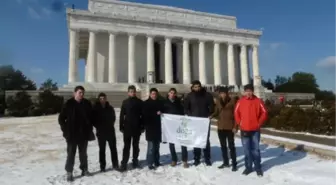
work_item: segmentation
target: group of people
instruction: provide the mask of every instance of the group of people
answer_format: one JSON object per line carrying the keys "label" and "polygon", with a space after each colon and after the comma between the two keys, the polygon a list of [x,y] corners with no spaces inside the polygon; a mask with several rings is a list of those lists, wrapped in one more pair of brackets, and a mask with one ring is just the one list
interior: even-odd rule
{"label": "group of people", "polygon": [[[114,109],[107,100],[106,94],[102,93],[98,95],[97,102],[92,106],[91,102],[84,98],[85,89],[81,86],[77,86],[74,90],[74,97],[68,100],[65,104],[59,116],[58,120],[65,139],[67,143],[67,156],[65,168],[68,181],[73,181],[73,170],[77,147],[79,151],[80,167],[82,171],[82,176],[91,176],[88,170],[87,153],[88,141],[96,140],[93,131],[94,126],[96,129],[96,135],[99,147],[99,156],[100,168],[103,173],[106,169],[106,158],[105,154],[106,146],[107,142],[111,152],[112,168],[122,172],[126,171],[130,156],[130,149],[132,145],[132,168],[139,168],[139,143],[141,135],[144,131],[147,142],[147,154],[146,158],[149,170],[153,170],[161,166],[160,161],[161,125],[161,114],[166,113],[170,114],[209,118],[209,128],[206,146],[203,150],[205,166],[212,166],[209,136],[210,134],[210,119],[217,118],[217,123],[218,135],[222,151],[223,164],[217,167],[221,169],[230,167],[228,153],[228,148],[230,154],[232,171],[237,171],[237,165],[235,143],[235,134],[239,128],[241,132],[241,138],[245,156],[245,166],[244,175],[249,175],[253,170],[252,165],[254,162],[254,168],[258,176],[262,176],[261,161],[259,148],[260,136],[260,128],[267,116],[267,112],[262,101],[253,94],[253,85],[247,85],[244,87],[245,95],[237,101],[229,96],[228,88],[222,87],[218,88],[219,96],[215,103],[213,96],[203,88],[200,82],[196,80],[192,82],[191,92],[184,98],[183,103],[177,96],[177,92],[175,88],[170,89],[166,99],[162,100],[158,98],[158,90],[155,88],[150,89],[150,94],[148,99],[143,101],[136,96],[136,88],[132,85],[128,87],[128,98],[123,100],[120,111],[119,124],[119,129],[123,134],[123,139],[124,145],[121,163],[119,164],[116,140],[115,126],[116,114]],[[171,155],[171,166],[176,166],[178,159],[174,143],[169,143],[169,147]],[[189,168],[187,147],[181,145],[183,168]],[[194,166],[198,166],[201,161],[202,148],[194,148]]]}

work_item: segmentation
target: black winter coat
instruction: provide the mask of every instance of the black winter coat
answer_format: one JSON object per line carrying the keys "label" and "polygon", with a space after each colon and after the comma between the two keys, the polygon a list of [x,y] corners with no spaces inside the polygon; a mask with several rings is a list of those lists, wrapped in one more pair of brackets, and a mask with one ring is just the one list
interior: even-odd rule
{"label": "black winter coat", "polygon": [[77,142],[94,140],[93,128],[92,123],[92,106],[89,100],[84,99],[83,98],[81,102],[77,102],[74,98],[70,98],[65,104],[62,109],[60,115],[59,113],[58,121],[60,125],[61,129],[63,133],[63,137],[68,141],[66,142]]}
{"label": "black winter coat", "polygon": [[161,142],[161,115],[156,114],[159,110],[162,114],[164,107],[164,101],[162,100],[154,100],[150,98],[144,102],[143,111],[143,116],[146,134],[146,140],[149,141],[156,141]]}
{"label": "black winter coat", "polygon": [[171,101],[168,97],[164,102],[164,108],[163,113],[179,115],[184,115],[184,110],[181,100],[178,98],[177,98],[173,101]]}
{"label": "black winter coat", "polygon": [[130,97],[126,99],[122,102],[122,104],[120,114],[120,131],[129,136],[135,135],[139,135],[144,128],[142,117],[142,115],[143,101],[136,97]]}
{"label": "black winter coat", "polygon": [[108,139],[114,137],[115,137],[115,130],[114,126],[116,119],[116,117],[114,107],[109,104],[107,101],[104,108],[100,103],[101,102],[96,102],[96,103],[93,108],[93,115],[94,119],[93,121],[93,125],[96,129],[96,133],[97,137]]}
{"label": "black winter coat", "polygon": [[184,100],[184,112],[189,116],[201,117],[206,118],[210,116],[213,112],[214,108],[214,101],[213,96],[209,93],[203,88],[198,92],[195,92],[193,91],[188,94]]}

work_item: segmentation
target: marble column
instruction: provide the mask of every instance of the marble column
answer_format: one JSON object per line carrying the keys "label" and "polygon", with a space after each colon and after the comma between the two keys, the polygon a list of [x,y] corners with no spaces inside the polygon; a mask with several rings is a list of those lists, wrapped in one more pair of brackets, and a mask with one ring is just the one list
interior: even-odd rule
{"label": "marble column", "polygon": [[135,54],[135,35],[131,34],[130,33],[128,40],[128,83],[136,83],[136,75],[135,70],[136,72]]}
{"label": "marble column", "polygon": [[[154,74],[151,75],[154,75],[152,78],[154,79],[155,73],[155,68],[154,53],[154,40],[153,36],[149,35],[147,37],[147,73],[150,72],[154,72]],[[147,83],[148,81],[149,79],[147,79]],[[148,74],[147,77],[148,78]]]}
{"label": "marble column", "polygon": [[183,84],[190,84],[191,82],[191,70],[190,59],[190,55],[189,50],[190,52],[189,45],[189,41],[185,39],[183,41],[183,66],[182,64],[183,68]]}
{"label": "marble column", "polygon": [[179,84],[183,83],[183,46],[182,42],[178,42],[177,44],[176,42],[176,77],[177,81]]}
{"label": "marble column", "polygon": [[116,37],[115,33],[110,32],[109,35],[109,57],[108,77],[108,82],[111,83],[117,83],[117,74],[116,57],[116,46],[115,41],[116,43]]}
{"label": "marble column", "polygon": [[88,69],[88,74],[87,79],[88,77],[88,82],[92,83],[96,82],[96,62],[97,58],[96,45],[96,32],[92,31],[90,31],[89,34],[89,40],[88,57],[87,65]]}
{"label": "marble column", "polygon": [[199,53],[198,51],[199,57],[199,79],[202,84],[207,84],[207,78],[206,69],[205,52],[205,41],[200,40],[199,43]]}
{"label": "marble column", "polygon": [[231,86],[236,86],[235,69],[234,56],[234,52],[233,43],[228,43],[227,59],[228,63],[228,85]]}
{"label": "marble column", "polygon": [[259,68],[258,53],[258,47],[257,45],[253,45],[252,50],[252,60],[253,78],[254,86],[257,86],[261,85],[261,81],[259,72]]}
{"label": "marble column", "polygon": [[88,82],[88,63],[86,58],[85,63],[85,76],[84,74],[85,78],[85,82]]}
{"label": "marble column", "polygon": [[213,56],[214,60],[214,84],[217,85],[221,85],[222,83],[221,69],[220,52],[220,43],[215,41],[214,44]]}
{"label": "marble column", "polygon": [[241,75],[242,85],[246,85],[249,84],[248,66],[247,56],[246,45],[243,45],[242,43],[240,53],[241,71]]}
{"label": "marble column", "polygon": [[165,39],[165,84],[172,84],[173,82],[173,73],[172,56],[172,47],[171,38],[167,37]]}
{"label": "marble column", "polygon": [[77,46],[78,38],[78,32],[75,30],[71,30],[70,28],[69,33],[69,58],[68,83],[71,83],[76,82],[77,78],[77,66],[78,44]]}

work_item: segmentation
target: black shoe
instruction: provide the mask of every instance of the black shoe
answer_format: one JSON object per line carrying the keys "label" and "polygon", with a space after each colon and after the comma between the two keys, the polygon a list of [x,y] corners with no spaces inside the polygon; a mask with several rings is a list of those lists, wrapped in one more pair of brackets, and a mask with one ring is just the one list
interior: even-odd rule
{"label": "black shoe", "polygon": [[200,161],[196,160],[197,161],[194,161],[193,165],[196,166],[200,165]]}
{"label": "black shoe", "polygon": [[87,170],[83,170],[81,174],[81,176],[88,176],[86,177],[91,176],[91,173]]}
{"label": "black shoe", "polygon": [[229,164],[223,164],[217,167],[220,169],[227,168],[229,167]]}
{"label": "black shoe", "polygon": [[249,175],[252,171],[253,170],[245,169],[242,174],[245,175]]}
{"label": "black shoe", "polygon": [[137,162],[133,162],[132,165],[133,168],[138,168],[139,167],[139,163]]}
{"label": "black shoe", "polygon": [[105,168],[101,168],[101,172],[106,172],[106,169]]}
{"label": "black shoe", "polygon": [[210,160],[206,160],[205,162],[206,166],[212,166],[212,162]]}
{"label": "black shoe", "polygon": [[125,172],[127,169],[127,164],[122,164],[119,169],[120,172]]}
{"label": "black shoe", "polygon": [[116,170],[119,169],[119,165],[117,164],[115,165],[114,166],[113,164],[112,169]]}
{"label": "black shoe", "polygon": [[157,162],[153,165],[155,165],[155,167],[159,167],[163,165],[159,162]]}
{"label": "black shoe", "polygon": [[70,182],[74,181],[73,173],[71,172],[67,172],[67,181]]}
{"label": "black shoe", "polygon": [[263,177],[263,173],[260,169],[260,171],[256,171],[258,177]]}
{"label": "black shoe", "polygon": [[150,165],[148,166],[149,170],[155,170],[156,169],[154,165]]}
{"label": "black shoe", "polygon": [[235,166],[232,166],[232,170],[231,168],[232,172],[236,172],[237,170],[237,166],[233,165]]}

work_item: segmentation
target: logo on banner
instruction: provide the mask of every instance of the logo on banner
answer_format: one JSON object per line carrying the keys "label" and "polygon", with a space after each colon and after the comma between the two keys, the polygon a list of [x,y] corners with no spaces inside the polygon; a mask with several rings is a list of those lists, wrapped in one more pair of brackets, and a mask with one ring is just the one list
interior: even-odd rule
{"label": "logo on banner", "polygon": [[[177,133],[177,139],[182,140],[190,140],[192,139],[193,131],[192,129],[189,129],[188,124],[189,124],[191,120],[185,117],[181,117],[183,118],[180,118],[180,125],[177,129],[176,131]],[[192,142],[191,140],[190,142]]]}

